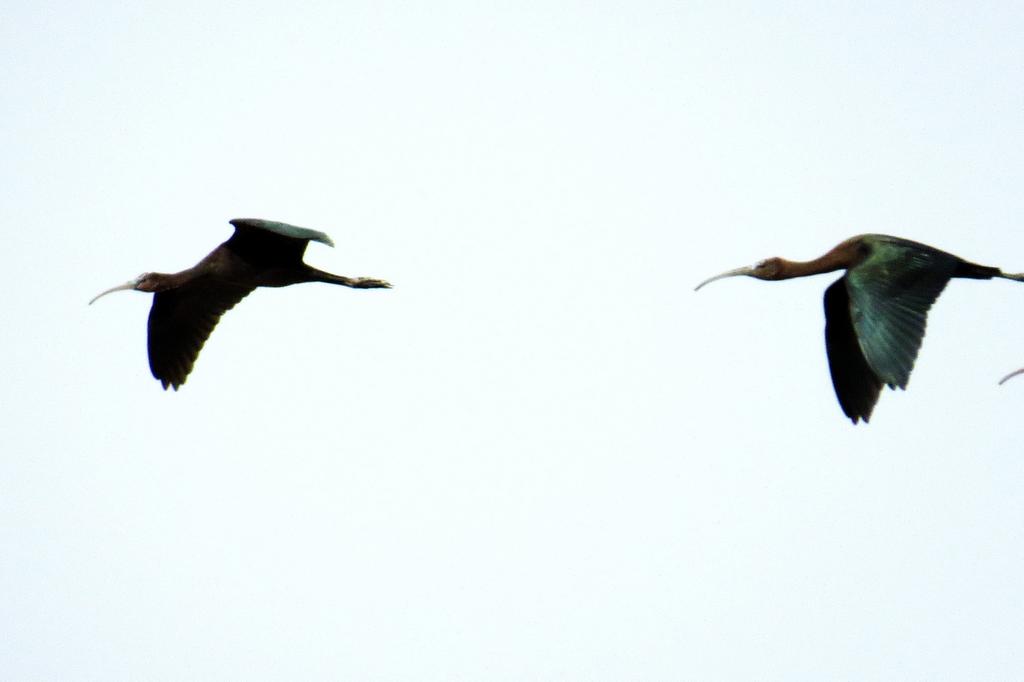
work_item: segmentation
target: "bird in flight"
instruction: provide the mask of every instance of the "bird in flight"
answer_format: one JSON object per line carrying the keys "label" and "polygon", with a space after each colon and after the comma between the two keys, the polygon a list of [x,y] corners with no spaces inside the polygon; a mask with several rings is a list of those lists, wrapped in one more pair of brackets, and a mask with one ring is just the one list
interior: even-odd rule
{"label": "bird in flight", "polygon": [[905,389],[924,336],[928,311],[951,278],[983,279],[1002,278],[1024,282],[1024,274],[1006,274],[998,268],[975,264],[927,245],[892,236],[869,234],[851,237],[817,259],[801,263],[772,257],[751,266],[734,269],[704,280],[696,289],[718,279],[742,275],[773,281],[813,275],[845,269],[845,274],[828,287],[824,297],[826,350],[834,389],[843,412],[855,424],[860,420],[868,422],[883,386]]}
{"label": "bird in flight", "polygon": [[332,240],[322,232],[270,220],[242,218],[229,221],[235,231],[231,237],[192,267],[174,274],[144,273],[127,282],[104,291],[90,301],[90,305],[104,295],[121,290],[135,290],[154,294],[148,322],[148,355],[152,374],[166,388],[173,387],[176,391],[186,380],[202,347],[223,314],[234,306],[257,287],[281,287],[304,282],[323,282],[361,289],[390,288],[389,283],[380,279],[343,277],[313,268],[302,260],[309,241],[316,241],[334,247]]}

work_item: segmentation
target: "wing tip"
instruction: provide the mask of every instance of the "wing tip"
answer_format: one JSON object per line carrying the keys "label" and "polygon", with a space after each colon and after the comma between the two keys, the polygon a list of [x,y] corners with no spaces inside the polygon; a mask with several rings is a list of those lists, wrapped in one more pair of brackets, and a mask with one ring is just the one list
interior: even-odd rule
{"label": "wing tip", "polygon": [[166,391],[170,388],[177,392],[181,386],[185,383],[187,377],[180,380],[158,376],[154,372],[154,377],[159,380],[164,391]]}
{"label": "wing tip", "polygon": [[246,227],[265,230],[289,237],[319,242],[333,248],[335,247],[333,240],[324,232],[283,222],[257,218],[233,218],[227,222],[237,229],[241,227]]}

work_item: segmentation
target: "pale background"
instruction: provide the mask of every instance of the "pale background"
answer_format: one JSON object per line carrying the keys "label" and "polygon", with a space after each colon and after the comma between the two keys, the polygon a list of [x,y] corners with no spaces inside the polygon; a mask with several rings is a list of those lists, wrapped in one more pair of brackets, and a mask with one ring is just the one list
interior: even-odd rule
{"label": "pale background", "polygon": [[[881,231],[922,241],[981,263],[1024,271],[1024,11],[1019,3],[623,2],[16,2],[6,4],[0,27],[4,321],[0,333],[0,678],[21,680],[208,679],[492,680],[1009,679],[1024,677],[1024,377],[999,388],[997,378],[1024,363],[1024,288],[1012,282],[953,282],[936,306],[908,392],[884,391],[871,424],[852,427],[835,402],[823,349],[821,296],[835,275],[775,284],[735,278],[692,292],[704,277],[772,255],[812,259],[852,234]],[[264,217],[327,231],[339,246],[310,245],[307,260],[328,271],[390,279],[394,291],[354,291],[319,284],[256,292],[222,319],[181,392],[164,392],[149,374],[144,345],[150,296],[123,292],[86,306],[93,294],[142,272],[185,269],[229,236],[231,217]]]}

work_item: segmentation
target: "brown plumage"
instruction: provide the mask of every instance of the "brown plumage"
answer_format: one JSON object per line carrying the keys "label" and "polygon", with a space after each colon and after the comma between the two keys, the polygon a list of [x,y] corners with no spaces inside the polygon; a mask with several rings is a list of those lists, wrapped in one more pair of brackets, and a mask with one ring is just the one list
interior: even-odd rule
{"label": "brown plumage", "polygon": [[175,274],[145,273],[130,281],[102,292],[89,303],[112,291],[132,289],[154,294],[148,325],[148,352],[151,371],[164,387],[178,389],[186,380],[200,351],[222,315],[258,287],[280,287],[303,282],[323,282],[357,288],[390,288],[390,284],[382,280],[367,278],[349,278],[321,271],[306,264],[302,259],[309,241],[315,240],[333,247],[333,243],[325,233],[276,222],[257,219],[235,219],[229,222],[236,228],[234,234],[193,267]]}
{"label": "brown plumage", "polygon": [[985,279],[1000,278],[1023,281],[1024,275],[1003,273],[999,268],[975,264],[921,243],[886,235],[868,234],[848,239],[817,259],[800,263],[772,257],[751,267],[737,268],[708,279],[696,288],[721,278],[744,275],[766,280],[783,280],[846,269],[846,273],[827,288],[824,299],[826,350],[835,393],[843,411],[854,423],[869,420],[883,385],[902,389],[906,387],[925,333],[927,313],[951,278]]}

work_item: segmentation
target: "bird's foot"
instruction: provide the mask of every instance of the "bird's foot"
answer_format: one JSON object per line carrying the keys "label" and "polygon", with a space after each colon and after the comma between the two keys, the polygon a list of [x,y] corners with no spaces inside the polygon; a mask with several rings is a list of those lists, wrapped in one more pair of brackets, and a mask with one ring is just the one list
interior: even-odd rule
{"label": "bird's foot", "polygon": [[382,280],[364,277],[357,278],[353,278],[350,285],[354,288],[391,288],[391,284],[386,281]]}

